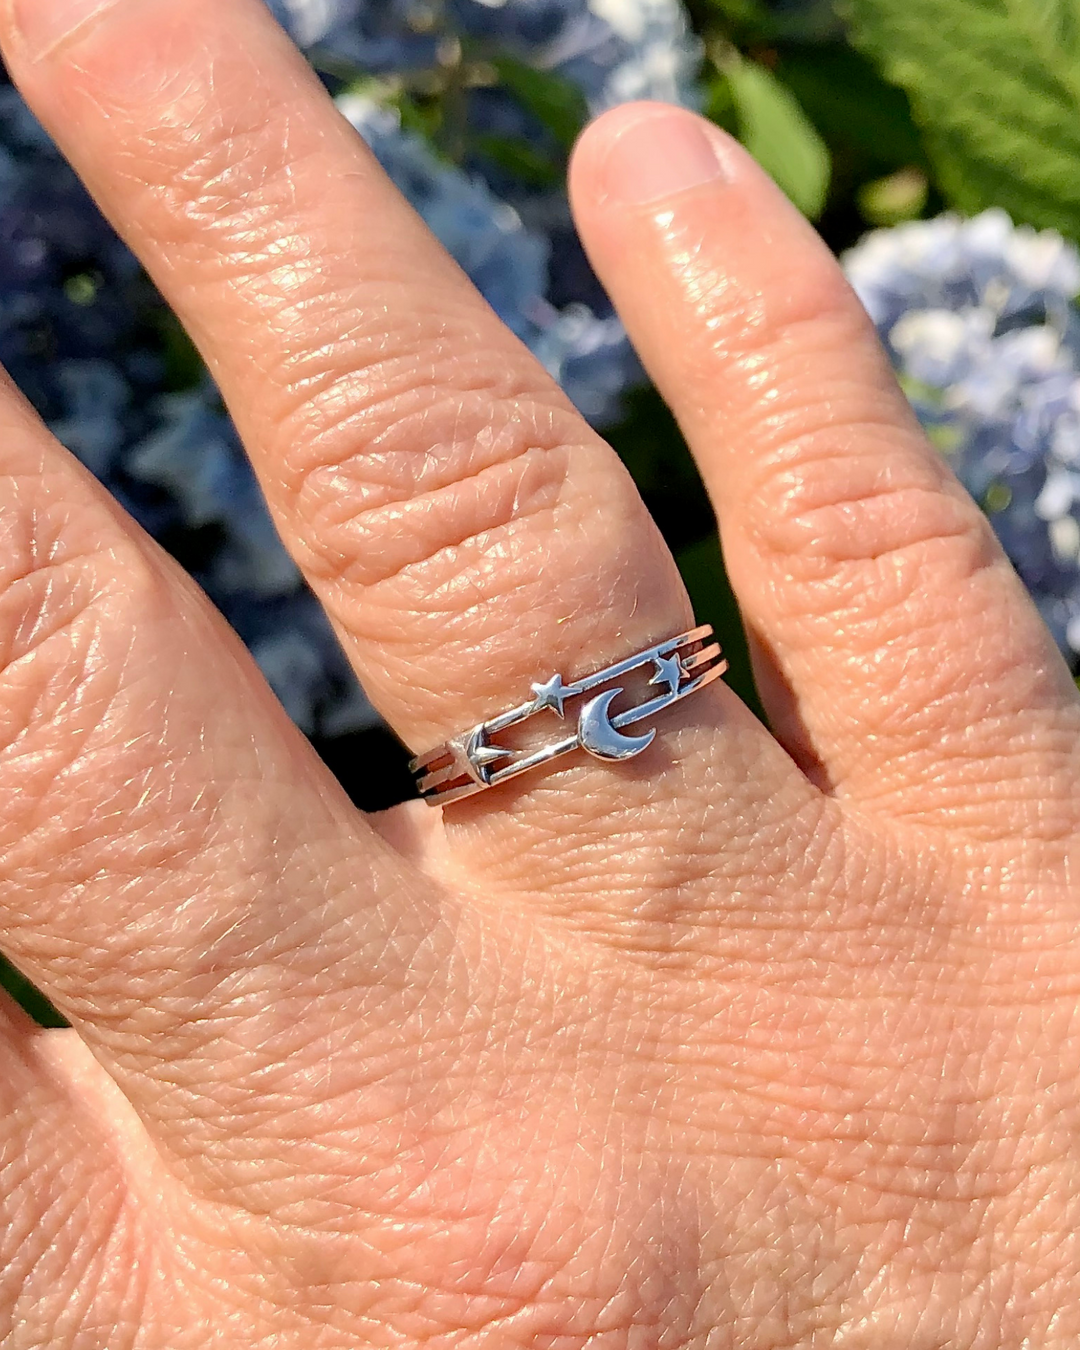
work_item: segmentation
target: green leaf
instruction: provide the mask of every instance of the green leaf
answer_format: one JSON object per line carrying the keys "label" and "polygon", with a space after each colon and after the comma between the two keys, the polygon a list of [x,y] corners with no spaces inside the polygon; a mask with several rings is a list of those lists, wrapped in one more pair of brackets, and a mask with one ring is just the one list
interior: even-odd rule
{"label": "green leaf", "polygon": [[582,92],[567,79],[553,73],[537,69],[513,58],[500,54],[491,58],[499,83],[514,95],[552,134],[562,148],[568,152],[588,118],[588,107]]}
{"label": "green leaf", "polygon": [[1080,16],[1075,0],[1005,0],[1005,6],[1010,16],[1030,37],[1047,58],[1053,61],[1060,55],[1066,55],[1075,60]]}
{"label": "green leaf", "polygon": [[421,137],[433,151],[441,155],[438,139],[442,121],[442,106],[437,98],[420,99],[404,91],[399,91],[393,99],[392,104],[398,111],[403,129]]}
{"label": "green leaf", "polygon": [[562,181],[562,169],[540,151],[518,139],[490,134],[483,134],[473,138],[476,150],[501,168],[511,173],[522,182],[537,187],[554,187]]}
{"label": "green leaf", "polygon": [[165,367],[165,388],[170,391],[183,391],[194,387],[205,378],[206,372],[201,356],[186,331],[171,311],[163,305],[153,313],[153,323],[164,349]]}
{"label": "green leaf", "polygon": [[800,0],[793,4],[764,3],[760,0],[697,0],[691,7],[694,18],[707,14],[706,27],[721,30],[744,48],[762,43],[821,42],[838,37],[842,29],[832,0]]}
{"label": "green leaf", "polygon": [[992,205],[1004,207],[1015,219],[1080,238],[1080,62],[1077,45],[1078,0],[846,0],[853,40],[875,59],[886,77],[907,91],[941,189],[948,203],[970,215]]}
{"label": "green leaf", "polygon": [[747,149],[805,215],[815,220],[823,210],[830,180],[831,163],[828,149],[790,90],[762,65],[742,58],[732,51],[721,58],[720,68],[730,90],[736,113],[740,138]]}
{"label": "green leaf", "polygon": [[785,47],[779,54],[776,74],[791,91],[815,127],[831,148],[835,161],[841,158],[852,161],[852,171],[864,179],[880,177],[901,167],[926,165],[920,131],[912,119],[909,101],[901,90],[883,80],[873,63],[847,45]]}
{"label": "green leaf", "polygon": [[705,71],[705,98],[702,110],[706,117],[732,135],[737,137],[739,133],[738,115],[730,84],[723,72],[715,69]]}

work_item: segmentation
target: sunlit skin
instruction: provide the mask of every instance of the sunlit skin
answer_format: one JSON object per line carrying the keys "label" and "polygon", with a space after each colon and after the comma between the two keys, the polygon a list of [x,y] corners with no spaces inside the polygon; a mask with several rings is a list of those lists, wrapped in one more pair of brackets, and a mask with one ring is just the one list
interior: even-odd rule
{"label": "sunlit skin", "polygon": [[[62,450],[11,388],[0,395],[0,925],[4,950],[71,1018],[72,1031],[38,1031],[8,1002],[0,1012],[0,1340],[5,1350],[343,1350],[424,1345],[468,1350],[1064,1350],[1080,1341],[1080,710],[1072,681],[982,518],[920,435],[857,303],[816,235],[736,145],[689,114],[640,103],[610,112],[586,131],[571,164],[572,203],[591,257],[693,448],[718,512],[728,566],[752,639],[770,733],[720,684],[668,710],[648,751],[618,766],[579,756],[439,812],[417,803],[371,819],[354,811],[203,597]],[[367,690],[415,751],[527,698],[531,683],[584,674],[691,625],[676,570],[623,468],[424,231],[257,0],[115,0],[65,38],[34,42],[5,0],[0,40],[13,76],[191,331],[228,399],[286,541],[331,615]],[[635,204],[634,184],[695,135],[708,137],[724,175]]]}

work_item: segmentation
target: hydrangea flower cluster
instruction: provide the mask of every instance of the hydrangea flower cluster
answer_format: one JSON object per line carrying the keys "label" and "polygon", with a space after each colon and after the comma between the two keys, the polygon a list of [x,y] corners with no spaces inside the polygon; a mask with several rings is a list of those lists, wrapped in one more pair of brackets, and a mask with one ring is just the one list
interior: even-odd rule
{"label": "hydrangea flower cluster", "polygon": [[121,243],[12,86],[4,84],[0,96],[0,360],[55,433],[113,493],[132,515],[191,571],[247,643],[291,715],[307,731],[330,735],[372,724],[374,714],[355,681],[321,611],[279,542],[253,475],[215,389],[205,377],[181,393],[171,350],[178,332],[132,254]]}
{"label": "hydrangea flower cluster", "polygon": [[671,0],[267,0],[271,8],[302,47],[317,48],[370,75],[433,69],[445,58],[447,40],[468,42],[488,51],[514,55],[535,68],[561,75],[580,89],[593,112],[636,98],[657,98],[672,102],[697,101],[696,78],[700,55],[681,6]]}
{"label": "hydrangea flower cluster", "polygon": [[339,108],[368,142],[385,170],[507,325],[527,345],[562,386],[580,410],[596,426],[609,422],[619,413],[619,395],[641,378],[639,365],[620,322],[611,311],[599,316],[589,304],[578,300],[558,309],[548,298],[551,243],[549,236],[525,228],[517,211],[494,194],[482,178],[470,176],[439,160],[419,136],[402,130],[397,113],[356,93],[338,97]]}
{"label": "hydrangea flower cluster", "polygon": [[1074,302],[1080,290],[1080,253],[1056,233],[1014,226],[1003,211],[989,210],[969,221],[950,215],[874,232],[844,257],[845,271],[875,324],[920,421],[982,507],[1075,672],[1080,669],[1080,314]]}
{"label": "hydrangea flower cluster", "polygon": [[[118,239],[10,83],[0,85],[0,358],[56,434],[102,480],[143,526],[191,571],[246,642],[293,719],[308,733],[331,738],[376,722],[319,607],[278,540],[259,490],[219,396],[196,364],[135,259]],[[558,181],[535,181],[483,148],[510,138],[545,155],[565,153],[535,106],[495,80],[463,89],[469,140],[457,162],[444,159],[419,135],[405,128],[391,100],[374,97],[379,77],[454,69],[466,45],[480,63],[508,56],[524,68],[557,78],[593,112],[625,98],[647,96],[693,103],[698,50],[678,0],[266,0],[274,12],[340,93],[338,102],[400,188],[510,328],[525,341],[590,420],[599,425],[618,415],[620,395],[641,377],[637,359],[573,237],[564,190]]]}

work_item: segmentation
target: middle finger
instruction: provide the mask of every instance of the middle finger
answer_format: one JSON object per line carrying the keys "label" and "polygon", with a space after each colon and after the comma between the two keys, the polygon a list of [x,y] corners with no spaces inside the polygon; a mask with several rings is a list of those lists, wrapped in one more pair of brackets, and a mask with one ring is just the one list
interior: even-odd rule
{"label": "middle finger", "polygon": [[[560,671],[567,680],[690,627],[691,618],[676,568],[626,473],[521,344],[510,335],[397,194],[258,0],[192,0],[180,10],[168,0],[113,0],[64,36],[53,21],[61,10],[70,29],[72,1],[20,0],[4,51],[22,88],[109,213],[139,252],[207,357],[255,460],[282,533],[329,611],[373,700],[418,752],[527,698],[530,682]],[[663,716],[664,745],[618,770],[579,764],[453,808],[464,842],[485,858],[486,878],[540,891],[565,880],[573,890],[628,889],[694,865],[664,842],[694,829],[703,871],[711,871],[715,844],[753,856],[758,838],[796,837],[816,809],[813,791],[772,739],[726,691],[707,693]]]}

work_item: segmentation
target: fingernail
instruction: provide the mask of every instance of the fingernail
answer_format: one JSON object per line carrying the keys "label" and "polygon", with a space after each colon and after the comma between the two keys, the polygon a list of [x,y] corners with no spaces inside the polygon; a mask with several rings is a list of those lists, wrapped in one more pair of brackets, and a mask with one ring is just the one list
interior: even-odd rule
{"label": "fingernail", "polygon": [[100,13],[112,7],[116,0],[12,0],[12,16],[14,25],[32,60],[40,59],[48,54],[66,38]]}
{"label": "fingernail", "polygon": [[608,197],[633,206],[657,201],[705,183],[726,177],[725,169],[716,146],[698,119],[683,110],[659,111],[632,123],[619,133],[608,149],[602,172],[602,187]]}

